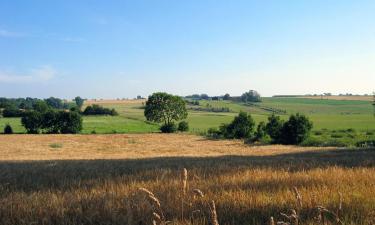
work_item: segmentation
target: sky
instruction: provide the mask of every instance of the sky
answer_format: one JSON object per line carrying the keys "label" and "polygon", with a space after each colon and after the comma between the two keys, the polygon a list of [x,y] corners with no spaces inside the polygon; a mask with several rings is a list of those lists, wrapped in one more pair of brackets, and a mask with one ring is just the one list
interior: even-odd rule
{"label": "sky", "polygon": [[79,95],[85,98],[132,98],[138,95],[147,96],[159,90],[179,95],[187,95],[195,93],[206,93],[210,95],[238,95],[251,89],[256,90],[264,97],[281,94],[348,93],[359,94],[372,93],[375,89],[375,1],[371,0],[300,0],[188,0],[123,0],[119,1],[79,0],[0,0],[0,96],[11,97],[37,97],[44,98],[52,96],[69,99]]}

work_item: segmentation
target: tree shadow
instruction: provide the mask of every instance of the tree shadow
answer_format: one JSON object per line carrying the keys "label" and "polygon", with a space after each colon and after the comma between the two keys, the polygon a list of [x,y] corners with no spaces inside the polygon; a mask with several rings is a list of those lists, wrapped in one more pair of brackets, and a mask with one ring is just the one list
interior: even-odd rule
{"label": "tree shadow", "polygon": [[[184,167],[187,168],[198,176],[210,177],[244,171],[250,169],[262,169],[281,170],[292,172],[306,171],[316,168],[325,168],[334,166],[344,168],[367,167],[375,167],[375,149],[337,149],[335,150],[326,150],[288,153],[268,156],[244,156],[232,155],[209,157],[162,157],[139,159],[87,160],[64,160],[42,161],[0,161],[0,188],[11,192],[16,191],[21,191],[28,192],[46,190],[66,190],[84,186],[88,188],[98,183],[112,180],[121,179],[122,182],[143,181],[152,181],[156,179],[155,174],[160,175],[166,171],[177,171]],[[263,186],[270,186],[270,183],[264,183]]]}

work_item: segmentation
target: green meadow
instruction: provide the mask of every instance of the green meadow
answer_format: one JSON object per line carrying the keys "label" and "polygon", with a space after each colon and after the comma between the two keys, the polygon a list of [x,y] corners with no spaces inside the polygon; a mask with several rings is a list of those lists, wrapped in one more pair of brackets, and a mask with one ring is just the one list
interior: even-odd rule
{"label": "green meadow", "polygon": [[[327,144],[336,143],[349,143],[354,140],[366,140],[375,138],[375,120],[373,108],[369,101],[349,100],[330,100],[295,98],[263,98],[261,103],[249,104],[226,101],[217,101],[203,100],[199,101],[199,106],[188,105],[189,113],[187,120],[189,123],[191,133],[204,134],[210,127],[217,127],[224,123],[230,122],[237,113],[241,111],[249,112],[257,123],[261,121],[266,121],[268,116],[273,112],[269,109],[276,110],[281,117],[285,120],[291,113],[302,113],[307,115],[313,122],[314,126],[310,141],[325,140]],[[83,129],[82,133],[86,134],[95,133],[99,134],[114,133],[143,133],[158,132],[159,127],[158,124],[147,122],[143,114],[143,105],[140,103],[133,103],[129,104],[121,103],[103,104],[104,107],[114,108],[119,112],[119,116],[83,116]],[[0,127],[4,127],[8,122],[13,128],[15,133],[24,133],[25,131],[20,122],[20,118],[0,118]],[[228,108],[230,112],[211,112],[209,108]],[[349,134],[346,130],[350,130]]]}

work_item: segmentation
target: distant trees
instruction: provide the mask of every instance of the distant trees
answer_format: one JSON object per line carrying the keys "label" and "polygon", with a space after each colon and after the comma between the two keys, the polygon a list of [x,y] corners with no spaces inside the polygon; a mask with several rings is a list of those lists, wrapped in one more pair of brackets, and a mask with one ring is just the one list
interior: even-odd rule
{"label": "distant trees", "polygon": [[76,104],[76,106],[77,106],[79,110],[81,110],[84,103],[85,99],[82,99],[82,98],[78,96],[74,98],[74,100]]}
{"label": "distant trees", "polygon": [[[160,123],[164,123],[163,127],[173,127],[175,121],[181,120],[187,118],[187,110],[185,101],[181,97],[162,92],[158,92],[151,95],[146,102],[144,113],[145,117],[149,121]],[[174,133],[175,129],[163,129],[162,132],[168,132],[169,130]]]}
{"label": "distant trees", "polygon": [[272,139],[273,143],[290,144],[299,144],[305,140],[308,136],[313,126],[312,122],[305,116],[297,113],[298,114],[292,114],[286,122],[282,121],[279,116],[272,115],[268,118],[268,122],[265,129],[267,133]]}
{"label": "distant trees", "polygon": [[227,92],[223,97],[223,100],[230,100],[230,96]]}
{"label": "distant trees", "polygon": [[230,138],[245,139],[247,143],[252,143],[258,141],[269,143],[271,138],[272,143],[283,144],[299,144],[306,140],[313,126],[312,122],[305,116],[300,114],[292,114],[286,122],[282,121],[279,116],[272,115],[268,117],[268,123],[260,122],[256,128],[255,133],[254,131],[255,123],[250,114],[241,111],[230,124],[222,124],[219,129],[213,128],[209,129],[207,135],[212,138]]}
{"label": "distant trees", "polygon": [[241,95],[241,101],[244,102],[259,102],[261,101],[261,97],[259,93],[258,92],[254,90],[249,90],[251,91],[246,92]]}
{"label": "distant trees", "polygon": [[114,109],[105,108],[99,105],[95,104],[89,106],[88,105],[82,113],[84,115],[107,115],[114,116],[118,115],[118,112]]}
{"label": "distant trees", "polygon": [[36,134],[41,132],[46,133],[64,133],[62,134],[71,133],[79,133],[82,129],[82,119],[80,114],[76,112],[63,111],[59,111],[51,110],[45,112],[33,111],[29,111],[24,114],[21,120],[22,125],[24,126],[28,133]]}

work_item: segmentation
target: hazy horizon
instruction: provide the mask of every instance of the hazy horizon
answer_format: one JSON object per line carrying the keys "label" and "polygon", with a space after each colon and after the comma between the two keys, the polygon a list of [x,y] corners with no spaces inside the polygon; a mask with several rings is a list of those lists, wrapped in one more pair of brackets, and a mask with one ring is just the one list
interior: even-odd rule
{"label": "hazy horizon", "polygon": [[239,0],[233,1],[195,0],[184,2],[178,1],[53,1],[39,0],[30,2],[5,0],[0,2],[0,97],[33,97],[46,98],[52,96],[68,99],[75,97],[112,99],[119,98],[133,98],[139,95],[146,97],[157,90],[184,96],[197,93],[205,93],[212,96],[225,94],[238,95],[251,89],[256,90],[263,96],[333,93],[371,94],[375,89],[375,13],[375,1],[369,1],[275,1],[255,1]]}

